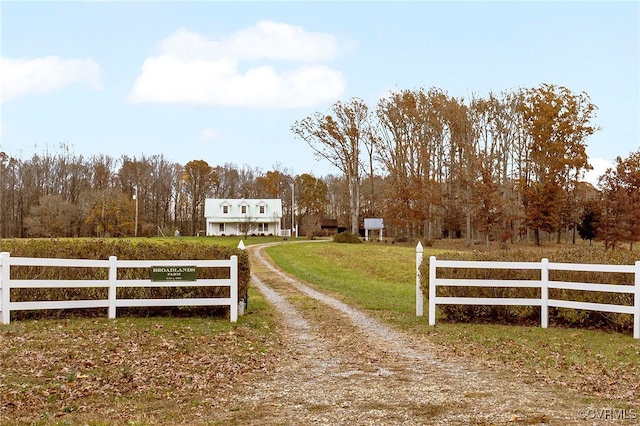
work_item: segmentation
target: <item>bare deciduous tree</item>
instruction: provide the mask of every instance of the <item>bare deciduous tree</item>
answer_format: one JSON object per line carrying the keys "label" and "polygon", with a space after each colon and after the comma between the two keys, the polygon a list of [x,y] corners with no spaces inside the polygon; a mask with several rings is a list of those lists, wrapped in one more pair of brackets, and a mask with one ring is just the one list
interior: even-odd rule
{"label": "bare deciduous tree", "polygon": [[191,235],[195,235],[199,229],[203,228],[204,216],[204,205],[205,199],[210,192],[214,182],[215,176],[213,170],[205,160],[192,160],[185,165],[183,179],[185,183],[185,191],[188,197],[191,208]]}
{"label": "bare deciduous tree", "polygon": [[25,225],[28,235],[34,237],[67,237],[78,236],[75,233],[79,219],[79,212],[77,206],[65,200],[61,195],[55,194],[51,194],[40,197],[39,204],[31,207],[29,216],[25,220]]}
{"label": "bare deciduous tree", "polygon": [[332,115],[317,113],[300,121],[296,121],[291,128],[295,135],[309,144],[317,157],[325,159],[341,171],[347,180],[349,192],[351,215],[351,232],[355,234],[359,232],[361,161],[362,148],[368,136],[369,122],[369,111],[367,106],[361,99],[353,98],[346,103],[336,102],[331,108]]}

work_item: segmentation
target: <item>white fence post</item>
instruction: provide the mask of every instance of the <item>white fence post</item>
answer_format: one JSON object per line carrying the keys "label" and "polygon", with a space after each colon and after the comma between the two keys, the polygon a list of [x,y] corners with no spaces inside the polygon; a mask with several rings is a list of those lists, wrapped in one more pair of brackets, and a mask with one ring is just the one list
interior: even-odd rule
{"label": "white fence post", "polygon": [[429,319],[429,325],[435,325],[436,319],[436,256],[430,256],[429,273],[429,311],[428,315]]}
{"label": "white fence post", "polygon": [[421,278],[420,267],[422,263],[423,257],[423,247],[420,241],[419,241],[416,247],[416,316],[423,316],[424,303],[424,299],[423,294],[421,287]]}
{"label": "white fence post", "polygon": [[108,319],[116,319],[116,310],[117,288],[117,256],[109,256],[109,265],[108,278],[109,282],[108,295]]}
{"label": "white fence post", "polygon": [[230,322],[237,322],[238,316],[238,292],[239,288],[238,279],[238,258],[235,254],[229,259],[231,260],[230,275],[231,280],[230,293],[231,302],[230,311]]}
{"label": "white fence post", "polygon": [[541,328],[548,328],[548,311],[549,289],[549,262],[547,258],[542,258],[541,261]]}
{"label": "white fence post", "polygon": [[9,324],[10,320],[10,255],[7,251],[0,253],[0,306],[2,309],[2,324]]}
{"label": "white fence post", "polygon": [[640,261],[636,261],[635,266],[635,279],[634,286],[635,284],[634,303],[635,310],[634,317],[634,339],[640,339]]}

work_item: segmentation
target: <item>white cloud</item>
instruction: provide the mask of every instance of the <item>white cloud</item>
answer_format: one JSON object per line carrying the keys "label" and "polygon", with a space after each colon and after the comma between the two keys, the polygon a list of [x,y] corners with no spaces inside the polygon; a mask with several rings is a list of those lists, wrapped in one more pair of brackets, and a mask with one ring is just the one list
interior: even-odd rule
{"label": "white cloud", "polygon": [[200,133],[199,140],[203,142],[212,140],[217,139],[219,133],[216,129],[210,128],[206,128]]}
{"label": "white cloud", "polygon": [[240,53],[244,58],[253,59],[264,58],[307,62],[328,60],[334,58],[337,53],[337,41],[333,35],[320,33],[308,33],[302,27],[269,21],[259,21],[256,26],[239,31],[228,41],[232,51]]}
{"label": "white cloud", "polygon": [[[321,62],[337,56],[338,45],[334,35],[306,32],[303,28],[270,21],[261,21],[256,26],[244,29],[221,41],[207,40],[199,34],[180,29],[159,43],[159,54],[146,59],[129,97],[130,102],[170,103],[202,105],[248,106],[252,107],[283,108],[310,106],[338,99],[345,89],[345,80],[341,72],[330,68]],[[294,63],[294,68],[279,69],[277,65],[285,62]]]}
{"label": "white cloud", "polygon": [[35,94],[41,94],[58,90],[77,82],[86,84],[94,90],[100,90],[102,85],[99,65],[91,59],[80,60],[76,59],[64,59],[54,56],[48,56],[34,59],[18,59],[2,57],[0,61],[0,67],[2,71],[0,78],[0,94],[2,102],[13,100],[20,97]]}
{"label": "white cloud", "polygon": [[607,160],[596,158],[589,158],[589,162],[594,169],[589,171],[585,174],[584,180],[588,182],[597,187],[598,182],[598,178],[605,173],[608,168],[613,168],[614,164]]}
{"label": "white cloud", "polygon": [[214,60],[223,57],[239,60],[255,60],[264,59],[308,62],[329,60],[337,56],[338,46],[336,38],[330,34],[307,32],[301,27],[270,21],[260,21],[255,26],[240,30],[227,39],[219,41],[211,41],[204,39],[201,35],[181,28],[159,43],[160,52],[185,61],[200,59]]}

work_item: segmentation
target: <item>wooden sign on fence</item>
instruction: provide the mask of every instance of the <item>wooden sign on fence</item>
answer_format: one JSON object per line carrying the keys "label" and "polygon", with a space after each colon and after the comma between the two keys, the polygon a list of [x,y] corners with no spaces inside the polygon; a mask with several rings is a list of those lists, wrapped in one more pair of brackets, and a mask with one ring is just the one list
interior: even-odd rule
{"label": "wooden sign on fence", "polygon": [[195,266],[154,266],[150,268],[150,277],[151,281],[156,282],[185,281],[197,281],[197,270]]}

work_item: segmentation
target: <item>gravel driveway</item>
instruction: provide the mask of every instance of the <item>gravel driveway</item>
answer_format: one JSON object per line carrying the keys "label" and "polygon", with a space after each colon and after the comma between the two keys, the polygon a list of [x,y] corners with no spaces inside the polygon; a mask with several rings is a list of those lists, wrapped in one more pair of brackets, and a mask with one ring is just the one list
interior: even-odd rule
{"label": "gravel driveway", "polygon": [[272,265],[263,251],[264,246],[248,247],[252,266],[252,283],[279,313],[283,326],[283,338],[288,354],[273,373],[249,378],[229,392],[227,403],[237,408],[220,421],[240,424],[281,425],[427,425],[454,424],[481,425],[528,424],[570,425],[601,424],[583,418],[588,405],[580,395],[546,389],[527,378],[486,366],[474,365],[463,359],[446,356],[425,338],[404,334],[284,273]]}

